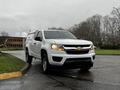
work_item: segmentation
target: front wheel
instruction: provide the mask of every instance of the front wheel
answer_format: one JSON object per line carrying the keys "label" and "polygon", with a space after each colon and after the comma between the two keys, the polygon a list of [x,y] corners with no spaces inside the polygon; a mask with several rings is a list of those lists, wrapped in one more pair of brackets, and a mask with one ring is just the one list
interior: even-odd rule
{"label": "front wheel", "polygon": [[33,57],[29,55],[29,53],[27,49],[25,53],[26,55],[26,62],[30,65],[31,65]]}
{"label": "front wheel", "polygon": [[42,59],[42,69],[43,73],[48,73],[49,69],[49,66],[47,54],[45,54],[47,53],[43,54]]}

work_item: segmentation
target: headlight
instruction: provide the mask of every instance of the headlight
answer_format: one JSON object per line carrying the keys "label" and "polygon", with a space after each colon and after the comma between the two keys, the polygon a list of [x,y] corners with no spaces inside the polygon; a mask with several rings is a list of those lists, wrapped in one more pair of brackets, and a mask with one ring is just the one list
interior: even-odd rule
{"label": "headlight", "polygon": [[64,51],[64,49],[62,45],[58,44],[51,44],[51,49],[59,51]]}
{"label": "headlight", "polygon": [[89,53],[95,53],[95,49],[93,48],[96,47],[92,44],[90,47]]}
{"label": "headlight", "polygon": [[90,50],[94,50],[94,45],[92,44],[90,48]]}

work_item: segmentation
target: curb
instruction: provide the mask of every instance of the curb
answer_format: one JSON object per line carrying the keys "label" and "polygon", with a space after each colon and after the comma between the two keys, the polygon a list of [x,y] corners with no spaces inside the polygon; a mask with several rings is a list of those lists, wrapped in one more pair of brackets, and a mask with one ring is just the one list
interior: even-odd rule
{"label": "curb", "polygon": [[7,79],[20,77],[24,75],[30,67],[30,66],[27,62],[26,64],[20,71],[7,73],[0,74],[0,80],[4,80]]}
{"label": "curb", "polygon": [[26,64],[20,71],[22,74],[23,75],[29,70],[30,66],[27,62]]}
{"label": "curb", "polygon": [[17,77],[21,77],[22,75],[23,74],[19,71],[17,72],[6,73],[0,74],[0,80],[8,79]]}

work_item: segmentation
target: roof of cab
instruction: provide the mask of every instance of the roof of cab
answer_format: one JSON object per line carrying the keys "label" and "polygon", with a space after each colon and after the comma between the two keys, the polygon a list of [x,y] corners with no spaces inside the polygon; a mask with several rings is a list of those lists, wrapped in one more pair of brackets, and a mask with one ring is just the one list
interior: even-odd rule
{"label": "roof of cab", "polygon": [[38,31],[64,31],[66,30],[61,30],[55,29],[57,30],[53,29],[44,29],[40,30],[37,30],[31,31],[27,34],[33,34]]}
{"label": "roof of cab", "polygon": [[53,29],[45,29],[43,30],[41,31],[65,31],[65,30]]}

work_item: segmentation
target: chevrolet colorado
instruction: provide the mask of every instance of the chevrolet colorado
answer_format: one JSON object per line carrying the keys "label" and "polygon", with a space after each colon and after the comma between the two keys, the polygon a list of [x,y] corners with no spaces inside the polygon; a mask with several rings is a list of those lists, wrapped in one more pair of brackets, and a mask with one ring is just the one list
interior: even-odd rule
{"label": "chevrolet colorado", "polygon": [[73,34],[67,31],[59,30],[40,30],[42,31],[36,30],[38,31],[28,33],[28,35],[25,44],[26,62],[30,64],[32,63],[32,57],[37,58],[41,60],[42,68],[42,69],[44,73],[48,72],[50,68],[55,67],[55,68],[58,67],[63,68],[61,67],[68,68],[80,68],[82,70],[88,71],[93,65],[93,64],[95,57],[95,52],[93,43],[90,41],[77,39]]}

